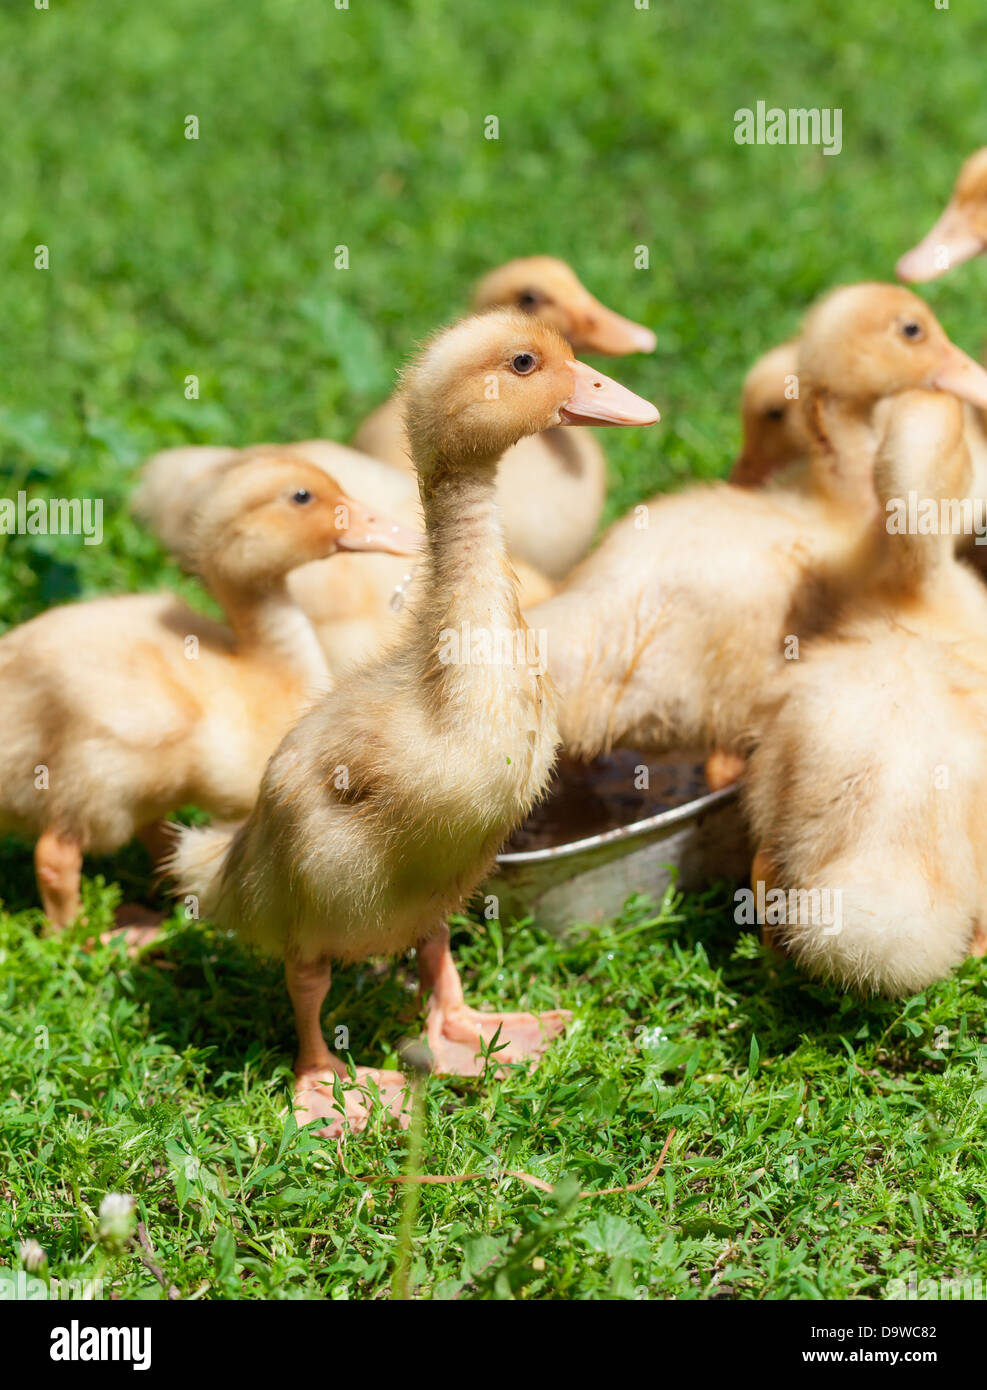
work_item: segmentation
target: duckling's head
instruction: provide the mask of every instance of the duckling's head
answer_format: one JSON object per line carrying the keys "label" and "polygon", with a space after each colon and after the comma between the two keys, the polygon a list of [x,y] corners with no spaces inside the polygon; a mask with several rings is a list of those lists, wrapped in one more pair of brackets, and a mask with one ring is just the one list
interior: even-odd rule
{"label": "duckling's head", "polygon": [[575,424],[646,425],[658,421],[658,409],[614,381],[573,358],[568,342],[553,328],[516,310],[501,309],[464,319],[436,336],[404,374],[402,389],[406,403],[406,423],[413,456],[422,480],[466,466],[493,467],[502,454],[522,438],[554,426]]}
{"label": "duckling's head", "polygon": [[973,474],[971,456],[964,437],[965,414],[963,405],[951,394],[917,390],[904,392],[882,403],[875,418],[881,433],[874,468],[875,490],[882,503],[914,493],[918,498],[943,499],[960,499],[968,496]]}
{"label": "duckling's head", "polygon": [[785,465],[808,456],[809,450],[809,435],[797,394],[798,366],[798,342],[793,340],[777,346],[766,353],[752,366],[744,382],[741,405],[743,435],[741,452],[730,475],[730,481],[738,486],[756,487]]}
{"label": "duckling's head", "polygon": [[349,497],[324,470],[299,458],[275,456],[253,457],[223,470],[219,476],[197,490],[194,508],[196,515],[194,552],[198,569],[207,575],[221,573],[228,582],[254,588],[274,581],[299,565],[345,550],[381,551],[401,555],[415,554],[421,543],[421,536]]}
{"label": "duckling's head", "polygon": [[899,277],[906,281],[925,281],[936,278],[955,266],[987,250],[987,146],[971,155],[962,166],[949,202],[937,222],[922,240],[899,260],[896,270]]}
{"label": "duckling's head", "polygon": [[611,311],[586,290],[570,267],[563,261],[547,256],[536,256],[514,260],[491,272],[480,281],[474,293],[473,308],[477,313],[498,307],[513,307],[555,328],[575,351],[617,356],[637,352],[652,352],[656,345],[655,335],[647,328]]}
{"label": "duckling's head", "polygon": [[806,318],[798,355],[798,371],[803,398],[812,391],[851,402],[865,410],[882,398],[913,389],[947,391],[978,406],[987,407],[987,372],[951,343],[929,307],[914,294],[898,285],[867,283],[836,289],[816,304]]}

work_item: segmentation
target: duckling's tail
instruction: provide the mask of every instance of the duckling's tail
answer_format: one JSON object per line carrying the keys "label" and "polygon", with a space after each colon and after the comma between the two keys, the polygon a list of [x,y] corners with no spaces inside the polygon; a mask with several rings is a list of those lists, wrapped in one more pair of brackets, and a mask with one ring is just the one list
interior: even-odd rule
{"label": "duckling's tail", "polygon": [[197,918],[214,915],[220,899],[228,854],[236,833],[235,827],[183,827],[178,829],[173,849],[162,865],[163,873],[173,880],[173,893],[195,901],[187,904]]}

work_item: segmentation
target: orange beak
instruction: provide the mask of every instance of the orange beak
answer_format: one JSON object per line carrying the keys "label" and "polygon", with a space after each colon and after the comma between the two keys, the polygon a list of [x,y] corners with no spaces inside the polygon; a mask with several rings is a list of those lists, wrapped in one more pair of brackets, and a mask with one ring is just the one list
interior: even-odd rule
{"label": "orange beak", "polygon": [[948,392],[982,409],[987,409],[987,371],[969,356],[951,344],[945,353],[942,367],[934,374],[931,384],[936,389]]}
{"label": "orange beak", "polygon": [[588,295],[586,304],[577,315],[568,336],[574,350],[613,356],[619,356],[640,352],[649,353],[654,351],[657,341],[654,333],[649,329],[610,310],[593,297]]}
{"label": "orange beak", "polygon": [[974,227],[969,216],[959,204],[949,203],[939,220],[925,238],[899,260],[895,271],[899,278],[907,282],[927,281],[939,277],[950,269],[974,257],[987,249],[987,243]]}
{"label": "orange beak", "polygon": [[568,362],[574,378],[574,391],[560,411],[560,423],[564,425],[592,424],[618,426],[651,425],[661,418],[656,407],[610,378],[579,361]]}
{"label": "orange beak", "polygon": [[337,516],[345,508],[345,525],[337,529],[337,549],[344,551],[380,552],[405,556],[417,554],[423,543],[423,535],[353,499],[342,495],[337,504]]}

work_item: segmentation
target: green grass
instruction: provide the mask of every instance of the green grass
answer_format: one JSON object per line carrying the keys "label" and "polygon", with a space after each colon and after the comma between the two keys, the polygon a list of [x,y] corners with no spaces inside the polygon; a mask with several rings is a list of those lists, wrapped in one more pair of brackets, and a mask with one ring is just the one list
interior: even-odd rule
{"label": "green grass", "polygon": [[[490,1180],[421,1189],[412,1245],[411,1289],[426,1298],[821,1298],[880,1297],[890,1278],[986,1275],[984,1121],[987,1098],[986,999],[977,965],[906,1005],[862,1004],[808,984],[730,927],[722,889],[682,905],[670,897],[658,913],[633,905],[611,926],[563,948],[524,926],[502,933],[494,925],[462,927],[456,945],[473,996],[490,1002],[544,1007],[564,998],[577,1011],[572,1029],[535,1074],[496,1080],[428,1081],[422,1167],[431,1174],[487,1172]],[[81,952],[78,940],[38,941],[29,913],[4,920],[4,1098],[0,1105],[0,1228],[4,1242],[38,1238],[60,1278],[101,1276],[123,1297],[162,1297],[162,1289],[133,1254],[112,1257],[88,1235],[104,1192],[134,1194],[165,1278],[182,1296],[345,1299],[389,1296],[403,1197],[394,1186],[362,1184],[340,1172],[334,1146],[298,1130],[287,1111],[291,1033],[279,973],[256,964],[208,929],[176,926],[163,957],[133,964],[118,947]],[[348,1026],[358,1059],[386,1063],[420,1019],[404,964],[339,971],[325,1027]],[[345,1147],[351,1175],[401,1173],[407,1138],[386,1130],[366,1133]],[[629,1184],[650,1170],[672,1126],[677,1130],[662,1176],[637,1194],[576,1201],[577,1190]],[[498,1174],[520,1168],[558,1186],[551,1196]]]}
{"label": "green grass", "polygon": [[[58,600],[165,584],[202,598],[125,514],[133,468],[148,451],[171,443],[350,435],[415,341],[464,305],[474,276],[511,256],[546,251],[566,257],[609,304],[656,328],[656,355],[617,364],[614,374],[662,405],[660,429],[610,436],[611,516],[653,490],[724,473],[737,444],[736,397],[748,361],[794,328],[806,303],[833,282],[884,277],[939,210],[961,157],[986,139],[981,119],[987,17],[925,5],[852,7],[826,0],[804,16],[782,0],[699,6],[422,0],[335,8],[305,0],[245,0],[237,6],[52,0],[47,12],[23,2],[0,9],[0,83],[6,178],[0,206],[0,490],[103,497],[107,538],[96,548],[70,538],[0,537],[0,627],[21,621]],[[430,1173],[488,1170],[492,1180],[419,1191],[409,1283],[417,1297],[880,1297],[889,1278],[985,1274],[986,975],[976,962],[907,1005],[863,1004],[802,980],[733,927],[726,889],[652,911],[639,904],[610,927],[563,947],[528,927],[463,926],[456,945],[472,1000],[575,1008],[576,1025],[533,1077],[427,1085],[423,1162]],[[207,929],[175,923],[164,955],[133,964],[119,950],[39,938],[28,850],[8,845],[1,856],[0,1261],[16,1263],[19,1240],[39,1239],[57,1276],[98,1273],[123,1296],[165,1296],[139,1257],[92,1243],[100,1199],[113,1190],[136,1195],[164,1277],[185,1297],[388,1297],[404,1196],[397,1187],[361,1185],[341,1172],[333,1151],[286,1119],[292,1028],[280,978]],[[348,1026],[356,1061],[385,1061],[420,1020],[403,963],[340,971],[325,1022]],[[733,111],[760,98],[779,105],[843,107],[844,153],[733,144]],[[987,326],[987,263],[976,263],[928,290],[951,336],[978,352]],[[146,892],[147,865],[136,850],[89,869],[89,916],[105,920],[116,895]],[[387,1131],[347,1146],[351,1173],[400,1173],[408,1141]],[[651,1168],[672,1125],[677,1131],[661,1178],[637,1194],[575,1201],[576,1189],[628,1184]],[[496,1174],[519,1167],[560,1185],[553,1197]],[[500,141],[481,138],[486,115],[500,116]],[[34,246],[50,247],[50,270],[34,270]],[[634,270],[636,246],[650,247],[650,270]],[[188,374],[200,377],[200,400],[183,398]],[[199,141],[183,138],[187,115],[199,117]],[[350,270],[332,266],[339,244],[349,247]]]}

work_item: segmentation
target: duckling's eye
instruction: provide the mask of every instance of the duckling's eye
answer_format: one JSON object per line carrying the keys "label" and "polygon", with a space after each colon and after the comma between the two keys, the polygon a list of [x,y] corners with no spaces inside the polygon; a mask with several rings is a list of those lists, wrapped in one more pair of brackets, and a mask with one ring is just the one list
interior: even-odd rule
{"label": "duckling's eye", "polygon": [[313,500],[313,495],[307,488],[299,488],[293,494],[291,498],[292,502],[300,506],[305,506]]}
{"label": "duckling's eye", "polygon": [[540,301],[541,296],[534,290],[524,290],[519,293],[517,300],[518,305],[523,309],[529,310],[537,306]]}
{"label": "duckling's eye", "polygon": [[511,362],[511,367],[514,372],[520,375],[526,375],[531,373],[537,366],[537,362],[534,354],[523,352],[514,356]]}
{"label": "duckling's eye", "polygon": [[773,407],[765,410],[764,415],[765,418],[772,421],[779,421],[783,419],[785,412],[784,407]]}
{"label": "duckling's eye", "polygon": [[901,330],[904,337],[909,340],[915,342],[920,341],[925,335],[922,327],[917,321],[907,321],[902,326]]}

